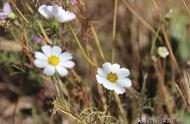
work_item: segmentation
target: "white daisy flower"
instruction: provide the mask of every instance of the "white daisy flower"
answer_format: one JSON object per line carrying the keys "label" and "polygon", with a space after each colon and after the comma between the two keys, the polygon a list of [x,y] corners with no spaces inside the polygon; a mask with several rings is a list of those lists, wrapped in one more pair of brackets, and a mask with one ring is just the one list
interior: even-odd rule
{"label": "white daisy flower", "polygon": [[62,54],[62,49],[58,46],[54,46],[52,47],[48,45],[44,45],[42,48],[42,52],[35,52],[35,58],[36,58],[34,62],[35,66],[39,68],[44,68],[43,73],[48,76],[52,76],[53,75],[57,72],[60,76],[64,76],[68,75],[68,71],[67,68],[69,69],[73,68],[75,64],[73,63],[75,62],[71,61],[73,57],[72,57],[71,53],[67,52],[63,52]]}
{"label": "white daisy flower", "polygon": [[55,5],[49,6],[45,5],[41,5],[38,9],[38,12],[48,20],[54,20],[61,23],[67,22],[72,20],[76,18],[75,14],[69,11],[64,10],[61,6]]}
{"label": "white daisy flower", "polygon": [[169,55],[169,53],[168,49],[164,46],[160,46],[159,48],[158,46],[157,52],[160,57],[165,58]]}
{"label": "white daisy flower", "polygon": [[98,82],[99,83],[101,84],[106,88],[110,90],[114,90],[117,94],[123,94],[125,92],[125,88],[123,87],[130,87],[132,84],[131,80],[128,78],[126,77],[128,77],[130,73],[128,69],[124,68],[120,68],[120,65],[118,64],[112,64],[107,62],[105,63],[104,63],[102,67],[104,68],[98,68],[96,78]]}

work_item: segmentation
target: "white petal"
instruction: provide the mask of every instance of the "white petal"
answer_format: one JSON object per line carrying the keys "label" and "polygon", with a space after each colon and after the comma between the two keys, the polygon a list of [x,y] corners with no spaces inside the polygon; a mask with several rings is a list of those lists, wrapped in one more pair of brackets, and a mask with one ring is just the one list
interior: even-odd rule
{"label": "white petal", "polygon": [[51,46],[47,45],[45,45],[42,47],[42,51],[46,54],[45,55],[49,57],[51,54],[51,50],[52,50]]}
{"label": "white petal", "polygon": [[110,90],[113,90],[115,88],[115,84],[108,81],[106,82],[104,82],[103,85],[104,87]]}
{"label": "white petal", "polygon": [[60,65],[66,68],[69,68],[70,69],[74,67],[75,63],[72,61],[63,61],[59,63]]}
{"label": "white petal", "polygon": [[125,92],[125,88],[124,88],[118,84],[115,84],[114,89],[114,91],[118,94],[123,94]]}
{"label": "white petal", "polygon": [[47,19],[53,18],[52,17],[52,15],[49,11],[46,5],[42,5],[38,8],[38,12]]}
{"label": "white petal", "polygon": [[59,6],[55,4],[52,6],[52,10],[54,17],[58,12],[58,10]]}
{"label": "white petal", "polygon": [[60,76],[64,76],[68,75],[68,70],[61,66],[56,66],[56,69]]}
{"label": "white petal", "polygon": [[35,60],[34,61],[34,65],[39,68],[43,68],[47,66],[47,62],[46,61],[42,61],[37,59]]}
{"label": "white petal", "polygon": [[63,22],[67,22],[72,20],[76,18],[75,14],[69,11],[65,11],[64,9],[60,8],[59,9],[58,14],[57,14],[55,18],[56,18],[56,20],[63,23]]}
{"label": "white petal", "polygon": [[106,71],[106,73],[112,72],[111,71],[112,67],[110,63],[107,62],[102,65],[104,70]]}
{"label": "white petal", "polygon": [[62,53],[60,56],[59,56],[62,61],[67,60],[71,60],[73,58],[71,53],[67,52]]}
{"label": "white petal", "polygon": [[55,19],[59,22],[63,22],[64,18],[64,15],[65,11],[62,7],[58,7],[58,11],[55,15]]}
{"label": "white petal", "polygon": [[35,55],[36,59],[41,60],[47,61],[47,56],[40,52],[35,52]]}
{"label": "white petal", "polygon": [[121,86],[126,87],[130,87],[132,84],[131,80],[127,78],[121,78],[117,81]]}
{"label": "white petal", "polygon": [[59,46],[53,46],[51,50],[53,56],[54,55],[59,56],[61,54],[62,50]]}
{"label": "white petal", "polygon": [[104,77],[108,76],[107,75],[106,71],[104,69],[100,68],[98,68],[97,71],[98,74]]}
{"label": "white petal", "polygon": [[47,65],[44,69],[44,71],[43,71],[45,75],[50,76],[54,75],[55,73],[55,67],[50,65]]}
{"label": "white petal", "polygon": [[120,65],[116,63],[111,65],[111,70],[112,72],[116,72],[120,69]]}
{"label": "white petal", "polygon": [[107,79],[106,78],[99,75],[96,75],[97,82],[100,84],[107,83],[109,83]]}
{"label": "white petal", "polygon": [[54,11],[56,11],[55,8],[55,4],[53,8],[53,6],[47,6],[47,10],[49,14],[50,17],[53,18],[55,17]]}
{"label": "white petal", "polygon": [[129,76],[130,73],[128,69],[124,68],[122,68],[117,71],[119,72],[117,72],[119,77],[125,77]]}
{"label": "white petal", "polygon": [[67,11],[66,11],[65,15],[64,22],[67,22],[75,19],[76,17],[76,16],[73,12]]}

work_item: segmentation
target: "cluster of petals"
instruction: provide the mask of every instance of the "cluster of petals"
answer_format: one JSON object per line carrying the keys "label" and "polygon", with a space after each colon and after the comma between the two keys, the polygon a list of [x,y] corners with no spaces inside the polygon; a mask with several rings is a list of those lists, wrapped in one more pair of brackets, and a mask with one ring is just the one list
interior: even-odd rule
{"label": "cluster of petals", "polygon": [[72,12],[66,10],[61,7],[63,6],[59,6],[55,4],[53,5],[42,5],[38,8],[38,12],[45,18],[48,20],[54,20],[60,23],[62,23],[70,21],[76,18],[75,14]]}
{"label": "cluster of petals", "polygon": [[[69,73],[67,69],[73,68],[74,64],[75,65],[73,61],[71,61],[72,57],[71,53],[66,52],[62,52],[61,48],[57,46],[53,46],[53,47],[46,45],[42,47],[42,52],[35,52],[35,56],[36,58],[34,62],[34,64],[39,68],[43,68],[44,70],[43,71],[45,75],[50,76],[54,75],[57,71],[58,75],[65,76]],[[130,73],[128,69],[124,68],[120,68],[120,65],[115,63],[116,64],[112,64],[107,62],[102,65],[102,68],[98,68],[96,78],[98,83],[102,84],[104,87],[110,90],[114,90],[117,94],[122,94],[125,92],[125,88],[129,88],[132,84],[131,80],[128,77]],[[64,10],[61,6],[55,5],[49,6],[45,5],[41,5],[38,9],[38,11],[42,16],[48,20],[54,20],[60,23],[62,23],[70,21],[76,18],[75,14],[69,11]],[[77,0],[71,0],[71,4],[76,4]]]}
{"label": "cluster of petals", "polygon": [[[52,76],[56,73],[57,73],[61,76],[67,76],[68,74],[68,70],[66,69],[70,69],[73,68],[75,64],[72,60],[73,57],[72,57],[71,53],[67,52],[62,52],[62,51],[61,47],[57,46],[53,46],[45,45],[42,48],[42,52],[35,52],[35,59],[34,64],[39,68],[43,68],[43,70],[44,74],[48,76]],[[62,23],[70,21],[76,18],[75,14],[69,11],[64,10],[62,7],[55,4],[53,5],[42,5],[38,8],[38,12],[46,19],[48,20],[52,20],[57,22]],[[37,41],[40,40],[38,36],[36,39]]]}
{"label": "cluster of petals", "polygon": [[159,46],[161,47],[158,47],[157,51],[158,55],[162,58],[166,58],[169,54],[169,53],[168,49],[164,46]]}
{"label": "cluster of petals", "polygon": [[71,53],[67,52],[62,52],[62,49],[58,46],[52,46],[52,47],[48,45],[44,45],[42,48],[42,52],[35,52],[35,59],[34,63],[36,67],[41,68],[43,68],[43,73],[48,76],[52,76],[56,73],[57,73],[61,76],[67,76],[68,74],[68,70],[66,69],[70,69],[73,68],[75,64],[74,63],[72,60],[73,57],[72,57]]}
{"label": "cluster of petals", "polygon": [[110,90],[114,90],[117,94],[123,94],[125,91],[125,87],[127,88],[131,86],[132,84],[131,80],[128,78],[126,77],[128,77],[130,73],[128,69],[124,68],[120,68],[120,65],[115,63],[116,64],[112,64],[107,62],[102,65],[102,68],[98,68],[97,71],[96,80],[97,78],[98,83],[102,84],[104,87]]}

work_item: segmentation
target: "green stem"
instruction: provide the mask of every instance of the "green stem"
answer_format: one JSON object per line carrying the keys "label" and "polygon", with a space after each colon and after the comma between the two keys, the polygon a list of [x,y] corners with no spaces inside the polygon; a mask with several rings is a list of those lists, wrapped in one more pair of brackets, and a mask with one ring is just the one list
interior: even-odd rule
{"label": "green stem", "polygon": [[108,113],[111,106],[112,98],[112,91],[109,91],[108,102],[108,106],[106,110],[106,115],[110,114]]}
{"label": "green stem", "polygon": [[93,66],[93,67],[97,68],[97,66],[88,56],[84,50],[76,34],[71,26],[69,24],[69,27],[74,38],[80,50],[87,62]]}
{"label": "green stem", "polygon": [[[59,102],[64,105],[64,106],[67,110],[67,104],[65,99],[63,95],[63,93],[61,87],[59,83],[59,80],[57,76],[56,75],[52,77],[52,81],[54,86],[55,92],[56,90],[56,95]],[[63,102],[62,100],[63,98]]]}
{"label": "green stem", "polygon": [[40,28],[41,32],[42,33],[44,37],[46,42],[51,45],[50,41],[42,25],[40,21],[37,22]]}
{"label": "green stem", "polygon": [[121,116],[123,119],[125,123],[126,124],[128,124],[128,121],[126,117],[126,111],[124,109],[121,101],[119,95],[114,92],[113,95],[114,93],[114,97],[119,109],[119,111],[121,115]]}
{"label": "green stem", "polygon": [[57,90],[56,83],[54,77],[51,77],[51,81],[52,80],[55,91],[56,96],[58,99],[59,101],[59,94]]}
{"label": "green stem", "polygon": [[[60,99],[60,103],[64,105],[67,110],[70,110],[68,108],[68,104],[66,103],[68,103],[65,98],[64,95],[64,94],[60,85],[59,78],[59,77],[56,73],[55,77],[58,87],[60,91],[60,97],[59,95]],[[61,83],[62,83],[62,82],[61,81]]]}

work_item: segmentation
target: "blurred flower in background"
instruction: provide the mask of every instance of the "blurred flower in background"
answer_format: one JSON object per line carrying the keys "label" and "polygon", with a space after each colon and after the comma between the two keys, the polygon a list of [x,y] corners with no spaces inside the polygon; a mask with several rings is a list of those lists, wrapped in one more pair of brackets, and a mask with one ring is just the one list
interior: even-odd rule
{"label": "blurred flower in background", "polygon": [[62,54],[62,49],[58,46],[54,46],[52,47],[48,45],[44,45],[42,48],[43,53],[41,52],[35,52],[35,58],[34,64],[39,68],[44,68],[43,72],[44,72],[45,75],[50,76],[54,75],[57,71],[60,76],[67,76],[68,74],[68,70],[66,68],[70,69],[74,67],[74,65],[75,65],[73,61],[70,60],[74,57],[72,57],[71,53],[67,52],[63,52]]}
{"label": "blurred flower in background", "polygon": [[104,63],[102,67],[104,68],[98,68],[96,78],[98,82],[98,83],[103,84],[104,87],[110,90],[114,90],[117,94],[123,94],[125,92],[125,88],[123,87],[130,87],[132,84],[131,80],[128,78],[126,77],[128,77],[130,73],[128,69],[124,68],[120,68],[120,65],[118,64],[112,64],[107,62],[105,63]]}
{"label": "blurred flower in background", "polygon": [[11,8],[8,2],[5,2],[3,5],[3,10],[4,11],[0,12],[0,20],[3,20],[7,18],[14,20],[16,17],[17,16],[13,13]]}
{"label": "blurred flower in background", "polygon": [[64,10],[62,7],[54,4],[55,5],[49,6],[45,5],[41,5],[38,9],[38,12],[44,17],[48,20],[53,20],[58,22],[61,23],[67,22],[72,20],[76,18],[75,14],[69,11]]}
{"label": "blurred flower in background", "polygon": [[169,55],[169,53],[168,49],[164,46],[160,46],[159,48],[158,46],[157,52],[160,57],[165,58]]}
{"label": "blurred flower in background", "polygon": [[43,39],[43,37],[39,35],[36,35],[34,38],[34,40],[37,44],[42,43]]}
{"label": "blurred flower in background", "polygon": [[74,5],[78,4],[77,3],[77,0],[71,0],[71,4]]}

